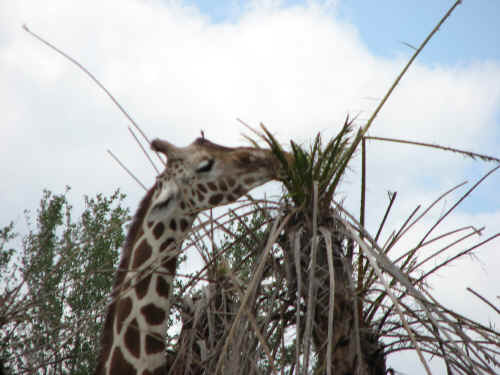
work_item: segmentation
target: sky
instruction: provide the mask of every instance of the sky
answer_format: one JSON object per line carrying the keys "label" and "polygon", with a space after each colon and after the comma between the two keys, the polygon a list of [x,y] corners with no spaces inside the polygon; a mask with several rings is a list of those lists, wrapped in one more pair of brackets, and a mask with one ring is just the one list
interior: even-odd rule
{"label": "sky", "polygon": [[[375,2],[344,0],[318,1],[181,1],[91,0],[74,2],[21,0],[0,2],[0,100],[2,111],[0,146],[0,163],[3,177],[0,184],[0,227],[13,220],[20,231],[25,227],[23,210],[36,210],[44,188],[60,194],[67,184],[73,188],[69,197],[77,210],[84,194],[111,193],[118,187],[128,195],[126,203],[134,210],[144,192],[106,153],[109,148],[148,186],[154,181],[155,174],[128,131],[129,122],[95,84],[74,66],[22,30],[23,23],[80,61],[110,90],[150,138],[161,137],[181,146],[189,144],[203,131],[208,139],[229,146],[245,144],[237,117],[256,127],[261,121],[285,144],[291,139],[306,146],[319,131],[326,137],[335,136],[347,114],[357,116],[356,125],[363,125],[412,54],[412,46],[418,46],[453,2],[447,1],[386,0]],[[486,0],[465,0],[436,34],[382,109],[369,132],[372,136],[399,138],[451,146],[500,158],[500,3]],[[398,191],[398,197],[382,236],[388,237],[419,203],[426,206],[451,187],[468,180],[468,185],[446,198],[403,240],[400,251],[415,243],[432,223],[451,207],[460,196],[495,165],[444,152],[412,146],[370,141],[368,145],[367,228],[374,233],[387,205],[387,191]],[[464,289],[471,286],[499,305],[500,286],[500,240],[484,246],[474,259],[466,258],[445,269],[432,279],[433,292],[448,306],[486,324],[490,321],[500,324],[500,319]],[[476,242],[498,231],[500,220],[500,171],[481,184],[445,221],[435,235],[464,225],[486,226],[484,233]],[[359,211],[360,157],[354,160],[337,197],[355,214]],[[411,354],[390,355],[388,365],[405,374],[421,374],[423,369]],[[436,359],[430,362],[437,374],[442,368]],[[267,185],[258,194],[276,191],[276,187]]]}

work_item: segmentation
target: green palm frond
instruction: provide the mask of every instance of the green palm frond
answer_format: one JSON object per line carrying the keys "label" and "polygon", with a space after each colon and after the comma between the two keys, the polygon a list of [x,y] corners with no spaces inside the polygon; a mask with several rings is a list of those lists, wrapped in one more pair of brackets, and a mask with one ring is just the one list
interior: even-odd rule
{"label": "green palm frond", "polygon": [[289,163],[290,158],[286,157],[285,151],[281,145],[265,126],[261,124],[264,134],[256,132],[268,145],[282,163],[285,174],[282,181],[286,187],[291,198],[297,206],[307,205],[312,196],[314,180],[318,182],[319,200],[328,207],[352,157],[352,144],[353,120],[347,117],[339,133],[324,145],[322,135],[318,133],[309,149],[309,150],[291,140],[291,154],[294,163]]}

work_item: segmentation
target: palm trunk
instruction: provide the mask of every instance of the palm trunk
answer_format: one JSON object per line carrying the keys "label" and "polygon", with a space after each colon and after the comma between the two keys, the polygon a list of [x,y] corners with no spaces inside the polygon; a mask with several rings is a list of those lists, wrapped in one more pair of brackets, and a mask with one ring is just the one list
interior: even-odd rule
{"label": "palm trunk", "polygon": [[[350,243],[341,225],[330,212],[319,216],[318,225],[328,229],[332,234],[334,276],[335,280],[333,322],[333,331],[331,363],[332,373],[339,375],[382,375],[386,373],[385,358],[378,341],[378,337],[372,328],[363,326],[362,321],[356,320],[353,284],[352,260],[347,256],[353,252],[348,249]],[[313,276],[316,287],[314,296],[315,309],[312,332],[313,347],[317,358],[315,369],[315,374],[327,374],[328,342],[328,320],[330,288],[330,273],[328,267],[327,248],[324,240],[318,241],[316,269],[312,273],[309,268],[311,254],[312,220],[304,216],[300,216],[290,223],[284,232],[288,234],[287,238],[282,237],[280,243],[285,255],[285,266],[288,271],[288,281],[290,293],[296,294],[298,286],[298,277],[295,265],[294,236],[300,236],[300,268],[302,284],[299,293],[304,301],[308,301],[308,286]]]}

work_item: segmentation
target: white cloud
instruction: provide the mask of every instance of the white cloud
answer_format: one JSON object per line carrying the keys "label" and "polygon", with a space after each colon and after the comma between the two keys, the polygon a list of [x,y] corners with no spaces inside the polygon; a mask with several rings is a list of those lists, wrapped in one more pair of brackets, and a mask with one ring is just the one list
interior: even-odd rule
{"label": "white cloud", "polygon": [[[262,121],[282,140],[309,141],[319,130],[328,135],[336,134],[347,113],[366,118],[377,103],[372,98],[381,98],[407,59],[390,60],[374,57],[359,38],[355,26],[337,20],[331,10],[312,2],[310,6],[279,7],[272,1],[255,1],[232,23],[213,24],[193,7],[185,7],[182,2],[105,1],[68,2],[61,0],[47,4],[34,1],[1,2],[0,7],[0,82],[0,99],[4,106],[0,144],[3,175],[7,176],[0,186],[1,225],[19,216],[23,209],[36,207],[43,186],[59,192],[68,184],[73,187],[73,196],[111,191],[118,185],[130,194],[129,203],[134,207],[143,193],[104,152],[111,147],[148,185],[154,178],[152,171],[126,130],[127,121],[95,85],[72,65],[21,30],[23,22],[75,57],[96,75],[141,125],[150,137],[162,137],[182,145],[190,143],[202,128],[209,139],[229,145],[241,144],[240,132],[245,131],[234,119],[238,117],[254,125]],[[479,62],[465,66],[423,66],[417,62],[389,100],[372,127],[370,134],[433,142],[495,155],[499,136],[495,124],[500,108],[500,64]],[[373,228],[385,209],[385,190],[400,191],[394,226],[419,203],[429,202],[453,185],[467,178],[465,172],[478,166],[453,155],[392,144],[369,142],[369,207],[374,213],[370,220]],[[448,293],[465,267],[478,288],[494,295],[494,285],[500,285],[499,275],[489,265],[498,264],[497,244],[490,244],[484,267],[460,264],[444,273],[445,281],[436,283],[436,292]],[[342,189],[352,210],[357,206],[358,163]],[[462,215],[463,221],[498,227],[499,207],[488,207],[492,213],[476,217]],[[489,196],[477,199],[485,206]]]}

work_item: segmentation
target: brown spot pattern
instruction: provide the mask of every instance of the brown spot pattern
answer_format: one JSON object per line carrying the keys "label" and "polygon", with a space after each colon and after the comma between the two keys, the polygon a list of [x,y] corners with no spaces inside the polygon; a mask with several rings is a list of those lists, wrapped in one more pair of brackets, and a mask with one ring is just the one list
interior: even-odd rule
{"label": "brown spot pattern", "polygon": [[188,221],[185,218],[181,218],[183,219],[180,219],[180,228],[182,232],[185,232],[189,225]]}
{"label": "brown spot pattern", "polygon": [[220,180],[219,182],[219,186],[222,191],[227,191],[228,189],[227,184],[223,181],[225,180]]}
{"label": "brown spot pattern", "polygon": [[144,316],[147,322],[148,323],[152,325],[157,325],[163,323],[165,319],[166,315],[165,311],[152,303],[146,305],[141,308],[141,312]]}
{"label": "brown spot pattern", "polygon": [[250,164],[252,162],[249,154],[247,153],[243,153],[245,154],[238,155],[238,160],[241,164],[246,165]]}
{"label": "brown spot pattern", "polygon": [[255,178],[251,177],[248,177],[244,179],[244,183],[247,185],[251,185],[255,182]]}
{"label": "brown spot pattern", "polygon": [[154,228],[153,231],[153,233],[156,239],[158,239],[163,235],[165,228],[164,224],[162,222],[158,222]]}
{"label": "brown spot pattern", "polygon": [[180,207],[183,211],[184,210],[186,209],[186,205],[184,201],[181,201],[180,203]]}
{"label": "brown spot pattern", "polygon": [[147,293],[151,279],[152,275],[148,274],[149,275],[145,277],[141,274],[139,278],[141,279],[137,284],[135,287],[136,294],[139,299],[142,299]]}
{"label": "brown spot pattern", "polygon": [[152,249],[145,239],[144,239],[139,246],[135,251],[134,259],[133,264],[133,269],[136,269],[141,266],[144,262],[150,258],[152,253]]}
{"label": "brown spot pattern", "polygon": [[140,342],[139,329],[136,318],[129,325],[125,333],[124,339],[125,345],[131,354],[137,358],[139,358],[140,354]]}
{"label": "brown spot pattern", "polygon": [[218,189],[215,183],[211,182],[208,182],[207,185],[209,189],[213,191],[217,191]]}
{"label": "brown spot pattern", "polygon": [[131,375],[137,375],[137,371],[124,357],[119,347],[115,347],[111,361],[110,368],[110,373],[114,374]]}
{"label": "brown spot pattern", "polygon": [[176,268],[177,256],[166,256],[162,262],[162,266],[168,271],[166,272],[172,275],[175,275]]}
{"label": "brown spot pattern", "polygon": [[121,291],[126,291],[130,289],[131,289],[131,279],[129,278],[123,285],[121,289]]}
{"label": "brown spot pattern", "polygon": [[170,221],[170,225],[169,226],[172,231],[176,231],[177,229],[177,223],[175,219],[173,219]]}
{"label": "brown spot pattern", "polygon": [[200,184],[197,185],[197,186],[200,191],[204,193],[207,193],[208,190],[207,189],[205,186],[206,185]]}
{"label": "brown spot pattern", "polygon": [[[148,192],[141,202],[130,227],[124,247],[123,254],[122,262],[120,268],[126,269],[128,268],[128,264],[124,267],[122,267],[124,258],[129,257],[134,246],[137,240],[142,236],[143,232],[142,228],[143,226],[145,216],[150,206],[153,193],[156,189],[156,185],[148,191]],[[115,284],[118,285],[122,282]]]}
{"label": "brown spot pattern", "polygon": [[98,364],[96,368],[96,374],[104,374],[104,365],[105,361],[109,358],[113,341],[114,329],[113,325],[114,321],[113,317],[115,317],[116,311],[116,307],[117,303],[115,302],[109,306],[106,316],[106,318],[101,336],[101,350],[98,359]]}
{"label": "brown spot pattern", "polygon": [[117,329],[118,333],[120,333],[124,321],[129,315],[132,309],[132,301],[130,297],[128,297],[124,299],[119,300],[117,304]]}
{"label": "brown spot pattern", "polygon": [[211,197],[210,196],[209,202],[210,204],[215,206],[219,204],[223,200],[224,196],[221,194],[217,194]]}
{"label": "brown spot pattern", "polygon": [[157,335],[149,334],[146,337],[146,345],[145,349],[147,354],[152,354],[159,353],[164,351],[165,346],[163,338]]}
{"label": "brown spot pattern", "polygon": [[246,193],[246,189],[245,189],[240,185],[238,186],[234,189],[233,193],[237,195],[237,196],[241,196],[245,194]]}
{"label": "brown spot pattern", "polygon": [[125,277],[126,276],[130,261],[130,254],[128,253],[123,253],[121,261],[119,267],[117,271],[115,280],[115,284],[114,284],[116,289],[122,284]]}
{"label": "brown spot pattern", "polygon": [[197,191],[198,199],[200,202],[204,200],[204,195],[199,191]]}
{"label": "brown spot pattern", "polygon": [[159,250],[162,252],[168,248],[174,241],[174,239],[172,238],[167,238],[161,245]]}
{"label": "brown spot pattern", "polygon": [[227,178],[227,182],[229,186],[230,187],[231,187],[235,186],[236,182],[236,181],[233,177],[229,177]]}
{"label": "brown spot pattern", "polygon": [[165,279],[164,277],[160,276],[157,279],[156,291],[160,297],[168,298],[169,296],[170,288],[169,290],[169,285]]}
{"label": "brown spot pattern", "polygon": [[144,234],[144,230],[142,226],[141,226],[139,230],[138,231],[136,238],[138,241]]}

